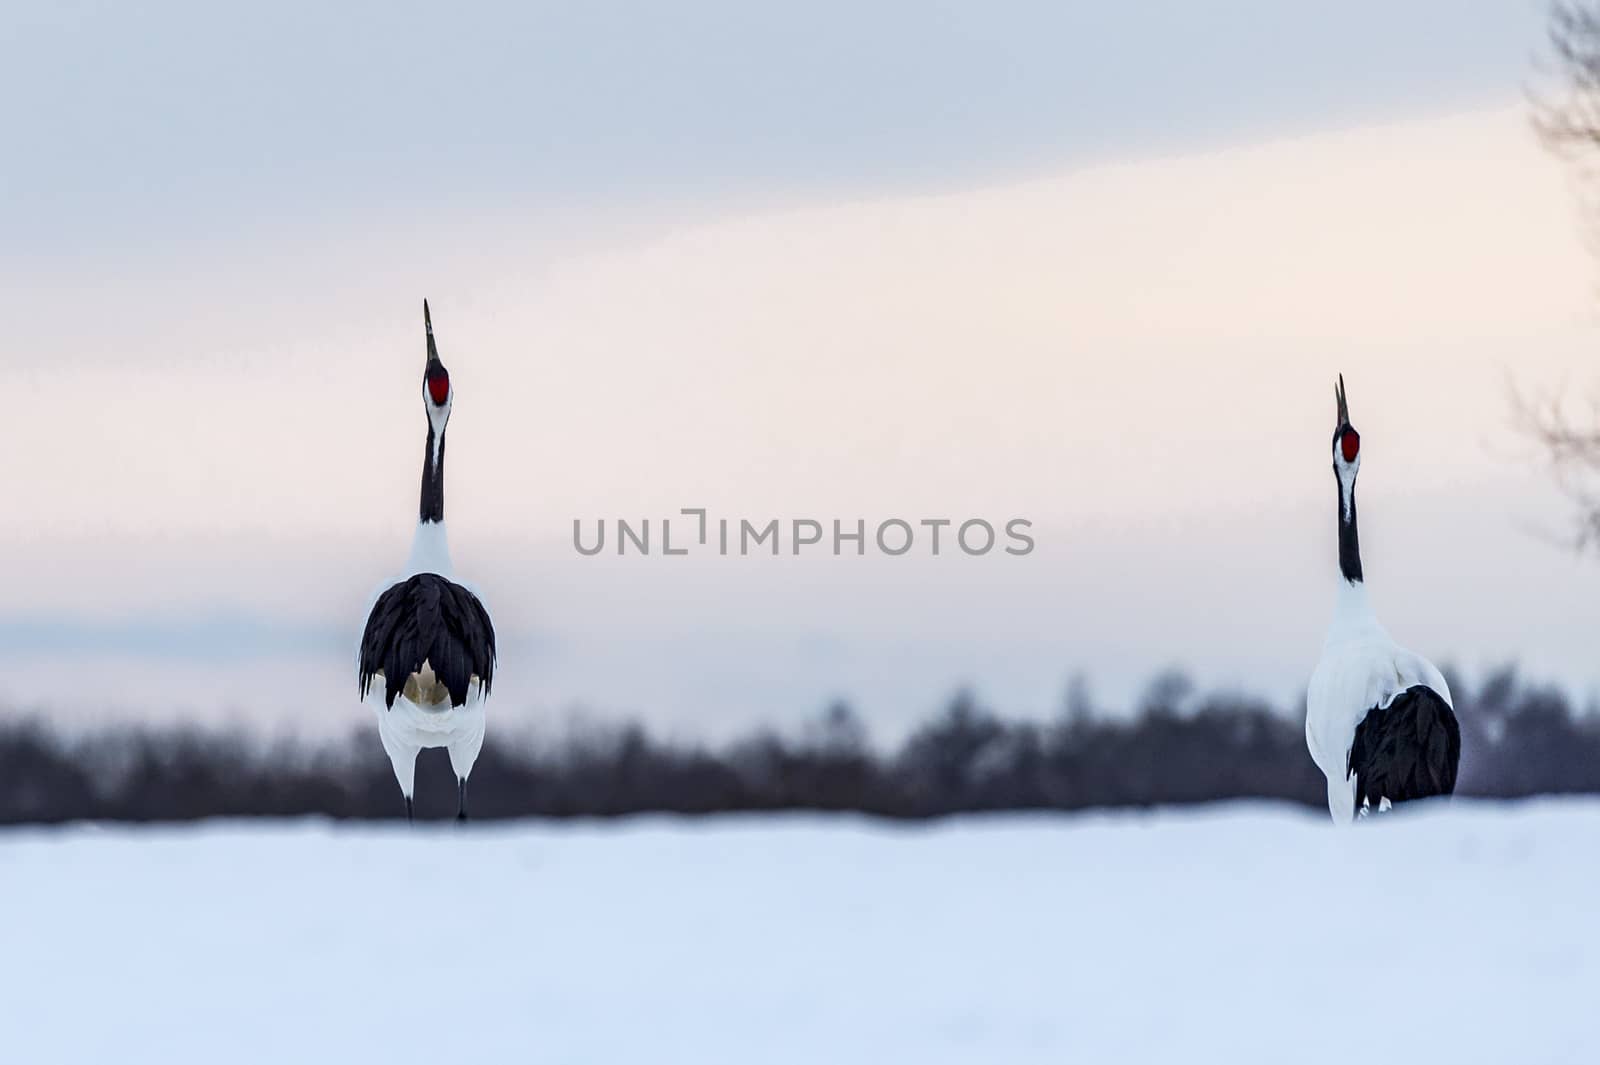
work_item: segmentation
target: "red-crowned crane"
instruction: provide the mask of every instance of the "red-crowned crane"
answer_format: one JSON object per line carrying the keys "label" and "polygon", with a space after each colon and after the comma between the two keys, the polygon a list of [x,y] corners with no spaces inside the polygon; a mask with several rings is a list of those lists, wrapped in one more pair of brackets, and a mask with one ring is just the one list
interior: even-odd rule
{"label": "red-crowned crane", "polygon": [[446,747],[458,783],[458,820],[467,819],[467,781],[482,745],[485,731],[484,700],[490,692],[496,659],[495,633],[489,613],[475,593],[454,580],[444,520],[445,433],[454,398],[449,374],[439,357],[425,300],[426,359],[422,395],[428,426],[422,472],[419,519],[405,572],[377,596],[369,612],[359,650],[359,685],[362,699],[376,712],[380,737],[404,797],[408,820],[412,817],[416,757],[423,747]]}
{"label": "red-crowned crane", "polygon": [[1338,539],[1341,580],[1333,619],[1308,691],[1306,730],[1309,752],[1326,777],[1329,808],[1335,822],[1343,823],[1401,802],[1451,794],[1455,786],[1460,754],[1460,733],[1448,686],[1440,672],[1427,660],[1397,645],[1377,620],[1368,599],[1359,552],[1355,487],[1361,459],[1361,439],[1350,423],[1342,374],[1336,387],[1337,423],[1332,440],[1333,466],[1338,488]]}

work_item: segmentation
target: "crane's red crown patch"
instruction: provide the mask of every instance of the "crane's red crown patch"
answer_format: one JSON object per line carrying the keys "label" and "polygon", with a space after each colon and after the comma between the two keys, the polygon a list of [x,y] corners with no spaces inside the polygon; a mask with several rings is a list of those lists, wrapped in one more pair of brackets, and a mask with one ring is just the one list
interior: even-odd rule
{"label": "crane's red crown patch", "polygon": [[449,396],[450,388],[448,374],[442,370],[436,375],[428,375],[427,380],[427,386],[430,395],[435,405],[443,405]]}

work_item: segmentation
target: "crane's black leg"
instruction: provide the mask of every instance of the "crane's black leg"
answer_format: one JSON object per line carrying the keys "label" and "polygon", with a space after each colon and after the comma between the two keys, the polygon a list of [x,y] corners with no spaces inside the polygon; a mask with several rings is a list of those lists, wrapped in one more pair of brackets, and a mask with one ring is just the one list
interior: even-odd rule
{"label": "crane's black leg", "polygon": [[413,810],[413,800],[410,795],[405,796],[405,804],[408,823],[414,823]]}
{"label": "crane's black leg", "polygon": [[468,820],[466,793],[466,787],[467,781],[465,777],[460,777],[458,780],[458,814],[457,818],[458,822],[464,822]]}

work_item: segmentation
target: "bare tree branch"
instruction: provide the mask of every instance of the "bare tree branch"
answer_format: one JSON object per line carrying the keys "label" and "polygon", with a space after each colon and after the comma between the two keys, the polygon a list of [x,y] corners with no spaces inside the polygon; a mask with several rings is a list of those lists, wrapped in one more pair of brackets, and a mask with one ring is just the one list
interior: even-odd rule
{"label": "bare tree branch", "polygon": [[[1570,165],[1575,181],[1586,244],[1600,257],[1600,0],[1556,0],[1549,12],[1547,72],[1552,85],[1544,90],[1529,90],[1533,125],[1545,147]],[[1512,402],[1517,425],[1543,451],[1561,488],[1573,502],[1578,512],[1573,546],[1578,549],[1600,549],[1600,395],[1592,395],[1584,408],[1574,412],[1559,391],[1539,398],[1526,395],[1512,387]]]}

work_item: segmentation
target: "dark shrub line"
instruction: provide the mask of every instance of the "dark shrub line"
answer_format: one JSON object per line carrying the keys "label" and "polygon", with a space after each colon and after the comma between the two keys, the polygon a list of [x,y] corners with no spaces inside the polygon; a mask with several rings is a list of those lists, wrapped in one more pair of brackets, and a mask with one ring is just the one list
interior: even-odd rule
{"label": "dark shrub line", "polygon": [[[1080,695],[1059,719],[1044,723],[1004,721],[963,694],[890,753],[875,752],[851,709],[836,704],[794,739],[766,731],[720,748],[656,740],[640,726],[589,727],[553,746],[489,740],[471,779],[474,817],[609,817],[649,812],[853,811],[886,818],[921,819],[974,811],[1067,810],[1197,803],[1242,798],[1278,799],[1321,808],[1324,786],[1304,747],[1301,718],[1249,697],[1216,694],[1194,701],[1181,675],[1159,677],[1138,714],[1124,719],[1093,713]],[[121,729],[69,742],[35,719],[0,725],[0,823],[55,823],[78,820],[181,821],[212,817],[326,816],[344,819],[384,819],[401,815],[398,792],[375,738],[362,732],[334,746],[257,745],[236,734],[183,729]],[[1508,668],[1472,691],[1452,680],[1464,733],[1460,794],[1491,797],[1600,792],[1600,715],[1579,713],[1559,689],[1526,685]],[[449,817],[455,804],[444,752],[426,751],[418,766],[418,816]]]}

